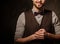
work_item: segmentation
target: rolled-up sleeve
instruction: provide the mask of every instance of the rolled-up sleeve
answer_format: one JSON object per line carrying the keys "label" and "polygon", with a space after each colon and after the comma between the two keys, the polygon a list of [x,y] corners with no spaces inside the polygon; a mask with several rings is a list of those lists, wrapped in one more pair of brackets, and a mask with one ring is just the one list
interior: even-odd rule
{"label": "rolled-up sleeve", "polygon": [[55,12],[52,12],[52,21],[54,25],[55,31],[56,34],[60,34],[60,22]]}
{"label": "rolled-up sleeve", "polygon": [[25,19],[24,12],[22,13],[21,14],[18,18],[16,27],[15,38],[13,39],[21,38],[23,36],[25,23]]}

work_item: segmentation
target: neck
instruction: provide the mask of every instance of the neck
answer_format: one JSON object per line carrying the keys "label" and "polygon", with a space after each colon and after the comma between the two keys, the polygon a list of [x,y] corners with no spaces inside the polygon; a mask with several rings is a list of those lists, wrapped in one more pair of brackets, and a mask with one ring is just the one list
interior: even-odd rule
{"label": "neck", "polygon": [[33,5],[33,10],[37,12],[41,11],[40,10],[34,6]]}

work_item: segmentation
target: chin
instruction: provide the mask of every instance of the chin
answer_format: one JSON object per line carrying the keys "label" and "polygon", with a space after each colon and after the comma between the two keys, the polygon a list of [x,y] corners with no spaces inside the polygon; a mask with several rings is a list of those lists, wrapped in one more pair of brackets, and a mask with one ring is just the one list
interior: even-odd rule
{"label": "chin", "polygon": [[42,6],[37,6],[38,9],[39,7],[39,9],[43,6],[41,5]]}

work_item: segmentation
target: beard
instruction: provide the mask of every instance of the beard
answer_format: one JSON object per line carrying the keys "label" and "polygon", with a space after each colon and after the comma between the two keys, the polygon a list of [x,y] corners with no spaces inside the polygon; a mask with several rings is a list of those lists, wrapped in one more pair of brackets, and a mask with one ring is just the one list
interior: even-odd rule
{"label": "beard", "polygon": [[36,4],[34,4],[35,7],[40,10],[43,10],[45,5],[43,4],[39,7],[38,8]]}

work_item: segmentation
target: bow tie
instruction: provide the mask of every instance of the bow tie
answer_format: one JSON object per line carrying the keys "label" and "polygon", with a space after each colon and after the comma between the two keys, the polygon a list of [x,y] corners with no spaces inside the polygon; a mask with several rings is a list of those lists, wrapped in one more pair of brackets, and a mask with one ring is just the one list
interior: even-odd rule
{"label": "bow tie", "polygon": [[34,12],[34,15],[36,16],[41,13],[39,12]]}
{"label": "bow tie", "polygon": [[36,16],[40,14],[40,15],[44,15],[44,12],[34,12],[35,17]]}

